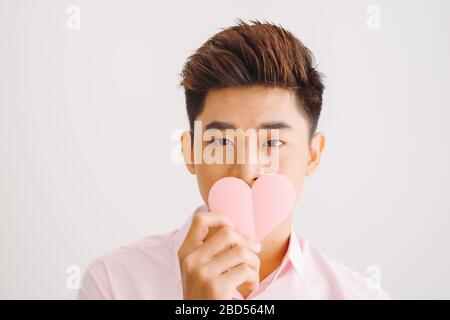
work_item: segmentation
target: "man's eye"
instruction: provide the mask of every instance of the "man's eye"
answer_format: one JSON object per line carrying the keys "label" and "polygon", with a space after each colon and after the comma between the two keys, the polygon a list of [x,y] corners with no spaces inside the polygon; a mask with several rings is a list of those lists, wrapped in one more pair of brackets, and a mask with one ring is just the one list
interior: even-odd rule
{"label": "man's eye", "polygon": [[269,140],[264,144],[270,147],[279,147],[283,145],[284,143],[283,141],[276,139],[271,139],[273,140]]}
{"label": "man's eye", "polygon": [[220,146],[231,145],[234,143],[230,140],[225,138],[221,138],[217,139],[214,138],[214,139],[209,142],[212,143],[215,145]]}

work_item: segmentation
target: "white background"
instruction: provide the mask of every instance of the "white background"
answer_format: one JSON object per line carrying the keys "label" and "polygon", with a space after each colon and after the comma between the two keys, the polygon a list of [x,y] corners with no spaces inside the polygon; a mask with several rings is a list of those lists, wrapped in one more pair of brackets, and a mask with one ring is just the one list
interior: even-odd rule
{"label": "white background", "polygon": [[[362,274],[373,264],[381,269],[381,285],[394,298],[450,298],[450,181],[449,109],[450,3],[446,1],[217,1],[48,1],[0,0],[0,298],[73,298],[76,292],[67,288],[67,266],[78,265],[83,272],[88,263],[100,254],[148,235],[165,233],[179,227],[201,201],[194,176],[189,175],[183,166],[171,162],[171,153],[177,143],[170,139],[173,131],[188,126],[182,89],[178,87],[179,73],[187,57],[221,28],[233,25],[236,18],[267,20],[281,25],[295,34],[315,55],[320,71],[326,75],[324,103],[318,129],[327,135],[327,146],[317,175],[306,180],[302,197],[295,210],[296,229],[327,254]],[[70,30],[67,26],[67,7],[72,3],[81,9],[81,29]],[[367,28],[369,5],[377,5],[380,10],[380,30]]]}

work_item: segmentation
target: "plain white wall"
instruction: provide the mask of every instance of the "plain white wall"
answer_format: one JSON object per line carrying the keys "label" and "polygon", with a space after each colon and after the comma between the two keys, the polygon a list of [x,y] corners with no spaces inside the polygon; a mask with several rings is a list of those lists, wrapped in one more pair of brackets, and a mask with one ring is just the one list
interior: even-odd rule
{"label": "plain white wall", "polygon": [[[307,179],[295,218],[297,229],[330,256],[363,274],[371,264],[380,267],[382,287],[394,298],[450,298],[450,196],[449,95],[450,5],[448,1],[186,1],[0,0],[0,298],[73,298],[76,292],[67,288],[68,266],[77,265],[83,271],[89,262],[100,254],[148,235],[165,233],[179,227],[200,202],[195,177],[170,159],[176,142],[171,140],[174,130],[187,127],[183,90],[178,87],[179,73],[187,57],[220,28],[233,25],[236,18],[266,20],[280,24],[298,36],[314,53],[321,72],[326,75],[323,111],[318,129],[327,135],[327,147],[317,175]],[[72,29],[74,16],[66,11],[71,5],[80,7],[80,29]],[[372,29],[378,11],[380,29]]]}

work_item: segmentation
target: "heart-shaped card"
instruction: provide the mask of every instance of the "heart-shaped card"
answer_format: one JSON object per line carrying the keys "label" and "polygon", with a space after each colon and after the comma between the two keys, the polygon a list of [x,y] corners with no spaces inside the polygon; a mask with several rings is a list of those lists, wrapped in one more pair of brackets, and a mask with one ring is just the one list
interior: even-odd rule
{"label": "heart-shaped card", "polygon": [[220,212],[226,214],[235,224],[237,231],[253,240],[260,241],[265,237],[283,221],[291,211],[295,203],[295,190],[291,182],[286,176],[279,174],[267,174],[259,177],[250,188],[246,182],[236,177],[226,177],[219,180],[214,183],[209,192],[208,199],[208,206],[211,212]]}

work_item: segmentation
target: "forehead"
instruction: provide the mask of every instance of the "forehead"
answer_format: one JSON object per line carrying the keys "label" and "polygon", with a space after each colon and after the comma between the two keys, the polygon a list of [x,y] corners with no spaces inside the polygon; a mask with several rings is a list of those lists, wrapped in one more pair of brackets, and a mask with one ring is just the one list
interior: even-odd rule
{"label": "forehead", "polygon": [[276,87],[272,88],[260,86],[254,86],[250,87],[239,87],[210,90],[206,96],[205,103],[202,113],[199,115],[198,120],[202,120],[203,124],[209,121],[217,121],[228,122],[242,129],[257,127],[259,123],[271,121],[284,121],[289,123],[292,127],[299,126],[303,126],[305,121],[298,109],[298,103],[294,93],[286,89]]}

